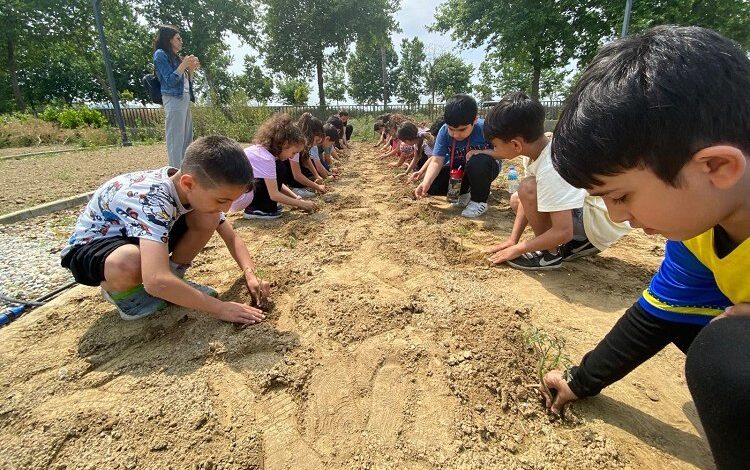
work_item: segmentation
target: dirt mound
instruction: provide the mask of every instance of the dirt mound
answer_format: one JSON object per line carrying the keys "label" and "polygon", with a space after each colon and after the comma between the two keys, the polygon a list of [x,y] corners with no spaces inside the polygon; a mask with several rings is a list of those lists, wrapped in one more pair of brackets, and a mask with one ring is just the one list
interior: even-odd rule
{"label": "dirt mound", "polygon": [[[344,176],[330,185],[335,191],[319,198],[321,211],[310,216],[293,210],[277,221],[233,221],[256,259],[260,276],[275,285],[266,323],[242,329],[175,306],[140,322],[123,322],[94,289],[79,288],[0,331],[0,394],[0,436],[5,443],[0,458],[2,468],[199,468],[203,469],[290,468],[671,468],[710,467],[710,456],[681,409],[687,398],[678,355],[668,350],[612,389],[611,395],[577,404],[564,422],[550,417],[538,403],[535,355],[525,337],[532,323],[569,338],[570,356],[576,359],[599,339],[639,292],[658,263],[658,242],[628,238],[605,255],[571,264],[557,273],[531,274],[486,265],[479,248],[509,232],[512,221],[506,193],[494,187],[489,214],[481,221],[469,221],[439,199],[412,201],[409,187],[397,182],[369,148],[358,146],[345,166]],[[201,254],[188,276],[217,288],[223,299],[250,300],[238,271],[217,237]]]}

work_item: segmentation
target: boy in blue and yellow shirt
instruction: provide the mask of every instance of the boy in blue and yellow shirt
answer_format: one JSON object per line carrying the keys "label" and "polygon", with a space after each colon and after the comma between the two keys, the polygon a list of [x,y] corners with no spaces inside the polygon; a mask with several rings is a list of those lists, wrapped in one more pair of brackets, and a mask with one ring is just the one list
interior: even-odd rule
{"label": "boy in blue and yellow shirt", "polygon": [[554,396],[546,396],[548,406],[557,414],[568,401],[596,394],[672,343],[686,353],[686,378],[718,468],[743,468],[750,460],[750,360],[750,170],[750,60],[737,45],[715,32],[703,28],[664,26],[613,42],[602,49],[579,80],[558,123],[552,149],[553,163],[561,176],[571,184],[604,198],[612,221],[626,221],[650,234],[658,233],[668,238],[663,264],[641,296],[597,346],[585,355],[580,365],[570,369],[566,379],[561,371],[550,371],[543,380]]}

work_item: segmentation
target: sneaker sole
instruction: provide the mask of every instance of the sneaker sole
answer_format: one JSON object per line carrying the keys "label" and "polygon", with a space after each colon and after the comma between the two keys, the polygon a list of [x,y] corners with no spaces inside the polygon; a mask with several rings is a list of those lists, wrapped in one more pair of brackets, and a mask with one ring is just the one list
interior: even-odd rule
{"label": "sneaker sole", "polygon": [[515,264],[510,261],[505,261],[508,265],[516,269],[527,271],[543,271],[556,270],[562,268],[562,263],[548,266],[529,267]]}
{"label": "sneaker sole", "polygon": [[266,215],[260,216],[262,215],[250,214],[243,214],[243,218],[249,220],[273,220],[282,217],[282,214],[270,216]]}
{"label": "sneaker sole", "polygon": [[479,214],[460,214],[464,217],[469,218],[477,218],[483,216],[485,213],[486,215],[487,210],[486,210]]}
{"label": "sneaker sole", "polygon": [[564,258],[563,257],[563,261],[569,261],[577,259],[588,256],[592,256],[597,254],[601,251],[596,248],[589,248],[591,249],[583,250],[581,251],[570,255]]}

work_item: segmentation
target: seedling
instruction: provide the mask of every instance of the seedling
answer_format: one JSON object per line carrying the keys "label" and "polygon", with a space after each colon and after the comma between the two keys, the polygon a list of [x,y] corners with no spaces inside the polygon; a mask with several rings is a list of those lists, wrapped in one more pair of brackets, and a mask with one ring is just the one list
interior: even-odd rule
{"label": "seedling", "polygon": [[527,345],[532,347],[536,353],[537,365],[537,377],[544,393],[551,397],[554,397],[553,393],[549,390],[543,380],[544,375],[549,371],[555,369],[563,369],[566,381],[570,379],[568,370],[572,363],[571,359],[564,353],[565,345],[565,339],[547,333],[533,326],[524,333],[524,340]]}

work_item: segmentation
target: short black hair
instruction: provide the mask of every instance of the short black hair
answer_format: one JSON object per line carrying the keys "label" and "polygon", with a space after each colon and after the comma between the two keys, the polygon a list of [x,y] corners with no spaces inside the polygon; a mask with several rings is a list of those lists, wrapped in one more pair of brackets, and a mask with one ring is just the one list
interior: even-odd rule
{"label": "short black hair", "polygon": [[495,137],[507,142],[518,136],[529,142],[536,141],[544,135],[544,126],[545,112],[542,104],[519,91],[505,97],[489,111],[485,119],[483,131],[485,139],[489,141]]}
{"label": "short black hair", "polygon": [[343,122],[339,117],[339,116],[334,114],[329,117],[326,122],[329,124],[333,125],[336,129],[341,130],[345,127],[344,126]]}
{"label": "short black hair", "polygon": [[182,173],[191,175],[203,186],[209,188],[215,188],[219,186],[243,186],[248,192],[254,188],[254,177],[251,165],[242,147],[234,140],[224,136],[212,135],[197,139],[188,146],[180,169]]}
{"label": "short black hair", "polygon": [[327,123],[323,126],[323,130],[324,138],[327,137],[334,141],[336,141],[339,137],[339,133],[335,126],[329,123]]}
{"label": "short black hair", "polygon": [[444,115],[445,123],[449,126],[454,127],[473,124],[478,115],[478,106],[476,100],[471,96],[464,94],[459,94],[450,98],[446,103],[444,111]]}
{"label": "short black hair", "polygon": [[695,152],[718,143],[733,145],[750,155],[750,61],[738,45],[714,31],[698,27],[659,26],[639,34],[620,39],[602,48],[582,75],[568,99],[555,130],[552,146],[552,161],[559,174],[572,185],[588,189],[601,183],[600,176],[611,176],[633,168],[648,168],[667,184],[679,186],[679,173]]}
{"label": "short black hair", "polygon": [[338,113],[339,116],[349,116],[349,112],[345,110],[340,110]]}
{"label": "short black hair", "polygon": [[399,126],[397,132],[397,138],[402,141],[407,140],[415,140],[419,138],[419,131],[416,125],[412,122],[406,121]]}

